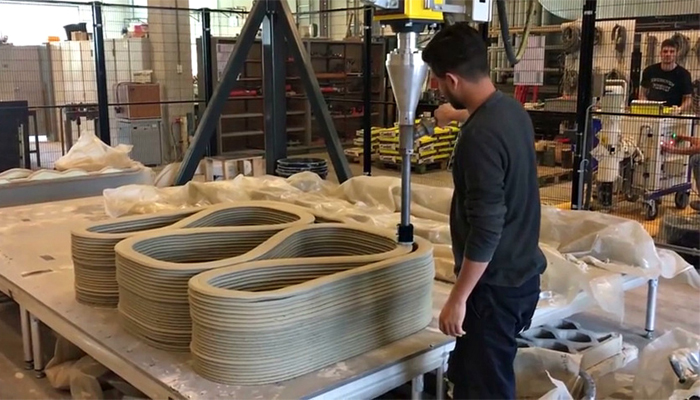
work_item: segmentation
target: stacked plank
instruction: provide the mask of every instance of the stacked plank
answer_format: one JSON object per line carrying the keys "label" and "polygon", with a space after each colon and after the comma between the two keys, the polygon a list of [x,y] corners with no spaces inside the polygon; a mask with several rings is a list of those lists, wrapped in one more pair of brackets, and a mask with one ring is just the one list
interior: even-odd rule
{"label": "stacked plank", "polygon": [[191,346],[195,370],[205,378],[222,383],[248,385],[268,384],[293,378],[388,344],[425,328],[431,320],[431,290],[434,273],[432,245],[419,237],[413,247],[398,245],[390,233],[340,224],[318,224],[283,230],[256,249],[266,252],[254,261],[202,273],[189,280],[190,307],[193,324]]}

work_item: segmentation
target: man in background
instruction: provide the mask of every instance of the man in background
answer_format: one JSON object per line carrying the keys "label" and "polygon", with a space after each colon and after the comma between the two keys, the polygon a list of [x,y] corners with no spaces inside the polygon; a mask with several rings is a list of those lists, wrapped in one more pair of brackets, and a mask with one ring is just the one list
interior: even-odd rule
{"label": "man in background", "polygon": [[[691,169],[696,191],[700,192],[700,137],[694,137],[680,136],[675,139],[677,144],[673,145],[663,144],[662,147],[663,151],[670,154],[689,155],[689,168]],[[695,200],[690,202],[691,208],[696,211],[700,211],[700,201]],[[678,145],[685,142],[690,143],[690,146],[683,147]]]}
{"label": "man in background", "polygon": [[670,39],[667,39],[662,42],[661,49],[661,62],[656,64],[651,65],[644,69],[642,76],[640,95],[640,100],[664,101],[666,106],[678,107],[681,112],[687,112],[691,110],[692,106],[692,96],[693,90],[690,72],[676,63],[677,51],[677,47],[676,42]]}
{"label": "man in background", "polygon": [[450,228],[457,280],[440,314],[439,325],[442,332],[456,338],[456,346],[449,359],[449,379],[454,385],[454,399],[515,399],[515,377],[513,364],[517,351],[516,334],[529,325],[539,299],[541,274],[546,266],[546,259],[538,247],[541,212],[534,143],[534,130],[529,116],[519,102],[497,90],[490,80],[486,46],[481,35],[466,23],[457,23],[440,30],[425,48],[422,55],[438,82],[440,90],[452,107],[445,107],[435,116],[439,124],[455,120],[464,121],[454,152],[453,169],[454,190],[450,214]]}

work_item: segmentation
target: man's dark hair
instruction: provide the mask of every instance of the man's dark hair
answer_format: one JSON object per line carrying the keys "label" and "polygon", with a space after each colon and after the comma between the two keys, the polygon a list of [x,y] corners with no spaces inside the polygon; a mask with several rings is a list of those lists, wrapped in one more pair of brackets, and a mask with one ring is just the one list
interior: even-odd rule
{"label": "man's dark hair", "polygon": [[662,49],[666,47],[671,47],[677,50],[678,50],[678,46],[675,40],[669,38],[662,41],[661,47]]}
{"label": "man's dark hair", "polygon": [[486,45],[480,33],[465,22],[459,22],[439,30],[424,49],[422,55],[423,61],[427,63],[435,75],[443,79],[448,72],[468,80],[475,81],[489,75],[489,67],[487,59],[487,50]]}

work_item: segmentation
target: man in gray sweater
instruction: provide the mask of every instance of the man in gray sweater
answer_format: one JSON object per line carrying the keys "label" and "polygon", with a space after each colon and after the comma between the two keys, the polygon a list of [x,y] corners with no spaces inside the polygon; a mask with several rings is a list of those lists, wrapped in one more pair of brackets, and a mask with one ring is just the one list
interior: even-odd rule
{"label": "man in gray sweater", "polygon": [[546,266],[546,259],[538,246],[541,214],[534,144],[534,131],[530,117],[518,102],[498,91],[490,80],[486,46],[480,34],[465,23],[458,23],[439,31],[423,51],[423,58],[439,82],[440,89],[456,110],[467,110],[469,116],[463,127],[454,153],[453,168],[454,189],[450,217],[450,225],[457,280],[441,313],[439,322],[441,331],[457,338],[455,349],[450,357],[448,376],[454,386],[454,399],[515,399],[515,380],[513,363],[517,350],[516,335],[529,324],[539,299],[541,274]]}

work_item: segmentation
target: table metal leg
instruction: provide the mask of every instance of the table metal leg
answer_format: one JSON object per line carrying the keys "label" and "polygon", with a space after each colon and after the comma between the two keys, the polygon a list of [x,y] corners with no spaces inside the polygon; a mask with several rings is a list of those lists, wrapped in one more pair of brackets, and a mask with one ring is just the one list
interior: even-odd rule
{"label": "table metal leg", "polygon": [[37,378],[41,378],[45,377],[40,333],[40,321],[34,316],[30,314],[31,339],[33,352],[34,368],[35,374]]}
{"label": "table metal leg", "polygon": [[29,321],[30,319],[28,311],[24,307],[20,306],[20,317],[23,348],[24,357],[25,369],[30,370],[34,368],[32,348],[31,330]]}
{"label": "table metal leg", "polygon": [[657,301],[658,279],[651,279],[648,283],[647,305],[646,314],[646,321],[645,326],[646,334],[646,338],[651,339],[654,337],[655,325],[655,321]]}
{"label": "table metal leg", "polygon": [[444,377],[445,367],[443,363],[436,371],[436,399],[439,400],[444,400],[445,396],[444,383]]}
{"label": "table metal leg", "polygon": [[424,378],[423,374],[418,376],[412,379],[412,392],[411,399],[414,400],[419,400],[422,398],[422,394],[424,390]]}

